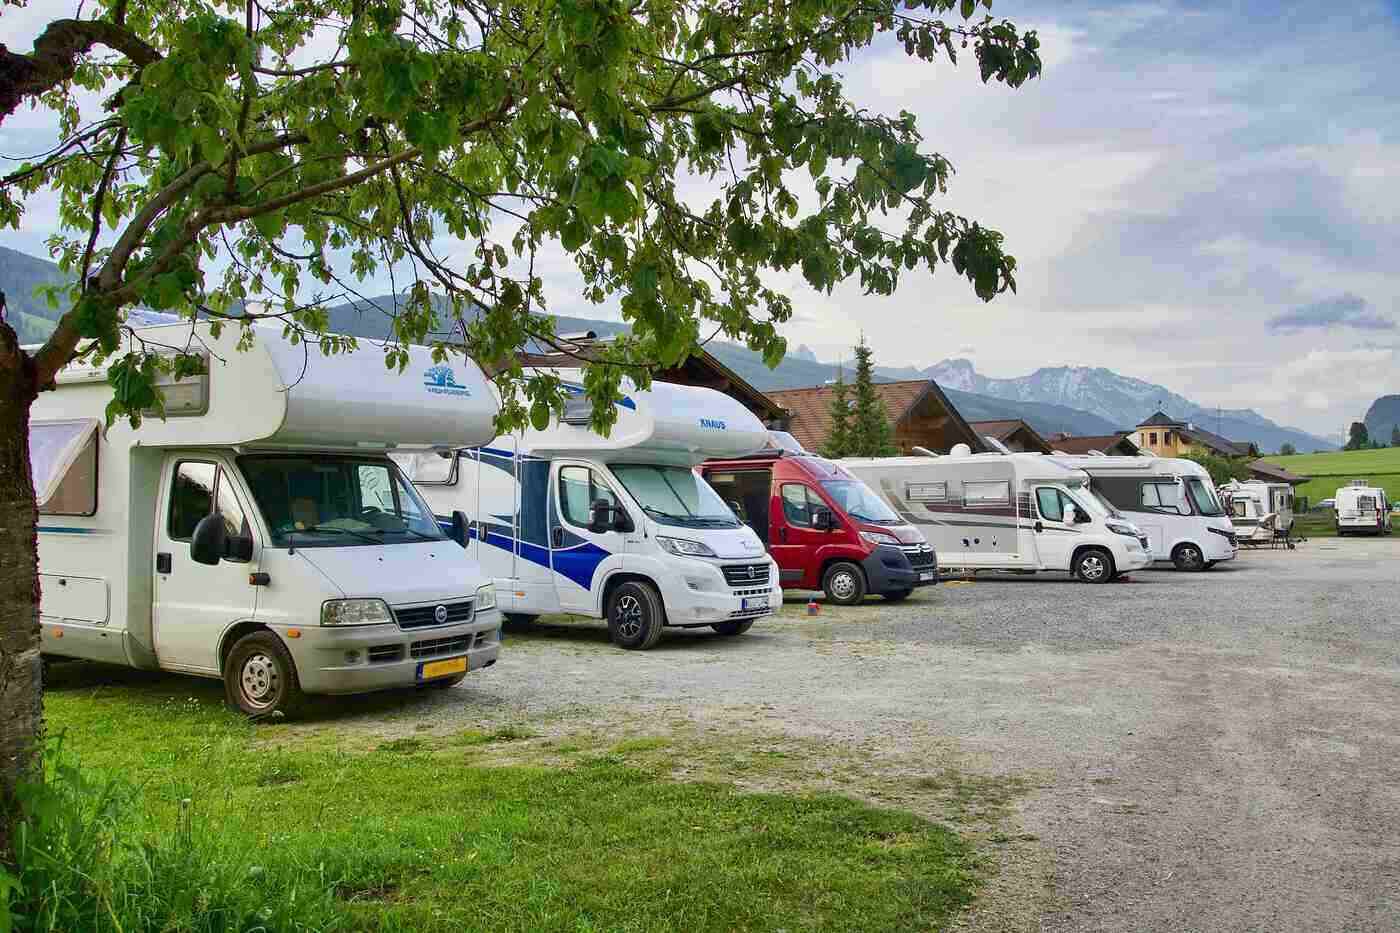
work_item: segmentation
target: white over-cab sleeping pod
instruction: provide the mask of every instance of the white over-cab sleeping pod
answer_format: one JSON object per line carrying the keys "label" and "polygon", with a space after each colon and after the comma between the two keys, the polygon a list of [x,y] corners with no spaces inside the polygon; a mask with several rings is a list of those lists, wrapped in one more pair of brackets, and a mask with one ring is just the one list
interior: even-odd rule
{"label": "white over-cab sleeping pod", "polygon": [[1152,562],[1146,536],[1109,502],[1093,490],[1088,473],[1037,453],[970,453],[965,445],[956,445],[950,455],[843,460],[839,463],[885,497],[898,513],[922,532],[937,552],[940,568],[1013,572],[1068,571],[1084,582],[1107,583],[1119,574],[1148,566]]}
{"label": "white over-cab sleeping pod", "polygon": [[[223,678],[229,702],[253,715],[294,709],[303,693],[348,693],[419,684],[449,685],[497,659],[499,622],[489,578],[441,528],[413,486],[385,453],[396,444],[445,445],[489,438],[498,403],[480,371],[470,364],[433,365],[427,350],[410,349],[411,364],[403,373],[388,371],[376,346],[334,356],[287,342],[276,328],[258,328],[251,349],[238,351],[239,328],[228,326],[217,340],[203,323],[193,328],[194,346],[206,355],[206,374],[164,385],[167,419],[149,416],[137,431],[121,420],[104,432],[101,419],[112,392],[103,369],[69,366],[33,405],[30,448],[38,502],[43,654]],[[186,346],[193,331],[189,323],[138,330],[147,345]]]}
{"label": "white over-cab sleeping pod", "polygon": [[710,627],[724,635],[738,635],[782,604],[778,572],[760,540],[692,468],[706,459],[738,457],[764,448],[769,438],[761,422],[738,402],[712,389],[657,383],[643,393],[624,381],[617,421],[607,438],[592,432],[579,370],[561,370],[556,373],[575,394],[562,417],[543,430],[496,438],[488,446],[464,448],[446,460],[433,453],[400,458],[440,519],[460,511],[470,526],[469,551],[496,580],[498,599],[507,620],[527,621],[542,614],[565,612],[606,619],[613,642],[624,648],[643,649],[655,645],[664,627]]}
{"label": "white over-cab sleeping pod", "polygon": [[1236,557],[1237,547],[1235,532],[1205,467],[1185,458],[1082,456],[1055,455],[1053,459],[1064,466],[1083,470],[1091,476],[1093,489],[1124,513],[1147,537],[1153,560],[1172,563],[1181,571],[1200,571]]}
{"label": "white over-cab sleeping pod", "polygon": [[1337,490],[1335,502],[1336,528],[1338,535],[1357,534],[1388,535],[1392,529],[1391,504],[1384,488],[1373,486],[1366,480],[1353,480],[1350,484]]}

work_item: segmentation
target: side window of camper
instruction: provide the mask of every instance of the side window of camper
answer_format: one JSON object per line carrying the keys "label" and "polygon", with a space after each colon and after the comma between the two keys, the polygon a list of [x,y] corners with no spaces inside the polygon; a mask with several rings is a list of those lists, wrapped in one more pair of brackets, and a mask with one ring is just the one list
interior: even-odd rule
{"label": "side window of camper", "polygon": [[35,421],[30,424],[29,443],[31,470],[39,514],[92,516],[97,509],[98,423],[94,418],[49,422]]}
{"label": "side window of camper", "polygon": [[170,495],[170,508],[168,532],[172,540],[189,541],[198,522],[214,512],[214,496],[217,473],[217,465],[207,462],[185,461],[177,464]]}
{"label": "side window of camper", "polygon": [[1149,510],[1171,514],[1187,514],[1188,510],[1184,506],[1180,487],[1174,483],[1157,483],[1144,483],[1142,487],[1142,505]]}
{"label": "side window of camper", "polygon": [[780,490],[784,517],[788,524],[795,527],[812,527],[813,503],[810,499],[807,487],[801,484],[784,484]]}
{"label": "side window of camper", "polygon": [[602,482],[597,473],[590,468],[579,466],[564,466],[559,469],[559,498],[561,515],[568,523],[577,527],[587,528],[592,520],[591,506],[595,501],[603,500],[614,506],[618,505],[616,497],[608,486]]}
{"label": "side window of camper", "polygon": [[1006,505],[1011,502],[1009,482],[965,482],[963,486],[964,506],[969,507],[982,507]]}
{"label": "side window of camper", "polygon": [[1037,504],[1041,517],[1045,520],[1059,522],[1064,520],[1064,514],[1063,501],[1059,490],[1051,487],[1039,487],[1036,491]]}
{"label": "side window of camper", "polygon": [[1244,500],[1234,500],[1231,504],[1231,510],[1234,517],[1243,518],[1248,518],[1248,503]]}

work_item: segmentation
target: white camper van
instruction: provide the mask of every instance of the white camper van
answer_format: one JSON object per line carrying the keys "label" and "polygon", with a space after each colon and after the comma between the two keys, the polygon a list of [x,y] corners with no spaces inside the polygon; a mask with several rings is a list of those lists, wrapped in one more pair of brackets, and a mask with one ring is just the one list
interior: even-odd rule
{"label": "white camper van", "polygon": [[433,453],[400,458],[439,517],[459,512],[470,525],[468,552],[496,579],[498,601],[508,620],[528,621],[542,614],[565,612],[606,619],[613,642],[624,648],[647,649],[657,642],[664,626],[709,627],[724,635],[742,634],[759,618],[775,612],[782,600],[778,571],[757,536],[692,468],[708,458],[741,456],[762,449],[769,440],[762,423],[738,402],[711,389],[656,383],[641,393],[625,381],[617,421],[607,438],[592,432],[578,369],[555,372],[575,394],[562,417],[545,430],[495,438],[488,446],[462,449],[446,460]]}
{"label": "white camper van", "polygon": [[1338,535],[1366,533],[1364,534],[1389,535],[1392,529],[1391,504],[1384,489],[1370,484],[1365,480],[1353,480],[1350,484],[1337,490],[1335,502],[1336,530]]}
{"label": "white camper van", "polygon": [[1234,529],[1205,467],[1183,458],[1084,456],[1055,455],[1053,459],[1061,465],[1089,473],[1094,490],[1124,513],[1146,535],[1153,560],[1172,563],[1181,571],[1200,571],[1236,557],[1238,547]]}
{"label": "white camper van", "polygon": [[1152,562],[1146,536],[1111,504],[1093,490],[1087,472],[1058,463],[1055,458],[1029,453],[972,453],[961,443],[949,455],[840,460],[840,464],[885,496],[898,513],[921,530],[939,555],[940,568],[1010,572],[1067,571],[1086,583],[1107,583],[1119,574],[1148,566]]}
{"label": "white camper van", "polygon": [[1287,534],[1291,532],[1295,519],[1293,510],[1294,492],[1290,485],[1281,483],[1270,483],[1254,480],[1244,482],[1233,480],[1221,486],[1220,491],[1226,501],[1228,511],[1238,536],[1251,535],[1262,518],[1272,514],[1276,515],[1274,526],[1277,531]]}
{"label": "white camper van", "polygon": [[[251,350],[237,350],[238,327],[212,338],[206,324],[193,330],[206,355],[206,374],[165,384],[166,421],[150,415],[137,431],[121,420],[105,431],[100,421],[112,391],[104,370],[77,365],[64,370],[33,406],[30,447],[39,511],[42,653],[223,679],[230,703],[252,715],[293,711],[304,693],[350,693],[421,684],[447,686],[496,661],[500,621],[488,577],[440,527],[413,486],[385,454],[396,442],[424,445],[490,437],[497,403],[481,372],[469,364],[433,365],[427,350],[410,350],[412,364],[402,374],[386,370],[381,349],[370,347],[329,357],[285,340],[278,329],[259,327]],[[189,323],[137,331],[148,344],[184,347],[192,332]]]}

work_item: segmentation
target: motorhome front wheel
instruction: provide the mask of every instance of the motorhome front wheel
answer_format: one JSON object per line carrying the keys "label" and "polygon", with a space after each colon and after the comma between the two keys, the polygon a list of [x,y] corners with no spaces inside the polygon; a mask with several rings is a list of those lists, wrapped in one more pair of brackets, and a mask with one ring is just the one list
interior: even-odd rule
{"label": "motorhome front wheel", "polygon": [[250,716],[264,716],[279,712],[285,715],[292,715],[302,703],[303,696],[292,658],[279,637],[271,632],[262,631],[252,633],[240,639],[229,653],[224,670],[226,697],[229,704]]}
{"label": "motorhome front wheel", "polygon": [[823,588],[828,600],[839,605],[854,605],[863,601],[867,588],[864,573],[857,565],[847,562],[839,562],[832,565],[825,575]]}
{"label": "motorhome front wheel", "polygon": [[1174,565],[1180,571],[1190,572],[1203,570],[1206,566],[1202,552],[1198,546],[1189,543],[1185,543],[1177,546],[1172,555]]}
{"label": "motorhome front wheel", "polygon": [[1109,582],[1114,575],[1111,555],[1099,548],[1091,548],[1082,552],[1077,556],[1074,569],[1076,577],[1083,582],[1098,584]]}
{"label": "motorhome front wheel", "polygon": [[622,583],[613,590],[608,598],[607,613],[608,628],[612,641],[620,647],[633,650],[644,650],[652,648],[660,639],[665,619],[663,605],[659,594],[650,584],[638,581]]}

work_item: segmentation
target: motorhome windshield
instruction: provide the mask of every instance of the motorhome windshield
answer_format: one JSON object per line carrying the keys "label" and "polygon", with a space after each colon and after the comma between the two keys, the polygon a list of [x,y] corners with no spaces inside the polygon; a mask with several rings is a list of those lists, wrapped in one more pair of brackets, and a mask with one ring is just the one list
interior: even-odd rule
{"label": "motorhome windshield", "polygon": [[1207,517],[1216,517],[1225,515],[1223,507],[1217,499],[1213,489],[1200,478],[1196,477],[1186,477],[1185,484],[1190,498],[1199,515]]}
{"label": "motorhome windshield", "polygon": [[388,460],[325,456],[254,455],[237,459],[255,500],[271,532],[274,545],[294,544],[300,547],[337,547],[411,543],[425,540],[440,541],[445,537],[429,508],[395,465]]}
{"label": "motorhome windshield", "polygon": [[902,524],[903,520],[880,498],[864,483],[858,480],[828,480],[821,483],[823,488],[836,504],[850,516],[858,520],[879,524]]}
{"label": "motorhome windshield", "polygon": [[610,470],[647,515],[659,523],[693,527],[738,528],[740,523],[731,510],[711,487],[690,469],[673,466],[630,464],[613,464]]}
{"label": "motorhome windshield", "polygon": [[1113,503],[1104,496],[1095,486],[1091,484],[1087,487],[1088,499],[1102,509],[1102,514],[1106,515],[1113,518],[1124,518],[1123,514],[1115,507]]}

